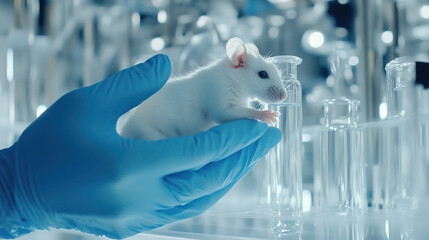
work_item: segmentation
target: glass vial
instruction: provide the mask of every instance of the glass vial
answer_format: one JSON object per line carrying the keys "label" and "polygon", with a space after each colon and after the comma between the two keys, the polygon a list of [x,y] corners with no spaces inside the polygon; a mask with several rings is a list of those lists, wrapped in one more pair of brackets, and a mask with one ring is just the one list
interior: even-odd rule
{"label": "glass vial", "polygon": [[386,174],[386,182],[385,209],[405,209],[414,208],[416,203],[418,193],[422,184],[421,173],[422,168],[421,155],[422,150],[418,131],[416,91],[415,82],[415,62],[405,56],[391,61],[386,66],[387,81],[386,82],[386,92],[387,120],[393,124],[386,132],[386,142],[388,150],[385,164]]}
{"label": "glass vial", "polygon": [[357,127],[359,101],[347,99],[333,99],[323,101],[324,108],[325,126],[321,131],[320,152],[320,157],[319,162],[315,163],[317,180],[321,182],[314,185],[320,188],[315,190],[315,197],[319,198],[315,201],[320,205],[321,210],[331,211],[339,213],[354,212],[359,212],[366,208],[366,193],[363,152],[363,140],[362,131]]}
{"label": "glass vial", "polygon": [[280,112],[279,121],[274,125],[282,131],[282,140],[271,151],[267,157],[269,161],[269,176],[270,180],[269,191],[269,199],[271,212],[274,217],[273,224],[273,232],[276,238],[281,238],[285,236],[299,235],[302,229],[302,223],[297,218],[302,214],[302,158],[301,153],[302,131],[302,91],[300,82],[297,79],[297,67],[301,62],[300,58],[293,56],[279,56],[271,58],[278,66],[279,70],[283,72],[283,83],[287,93],[285,100],[277,104],[269,104],[269,109]]}

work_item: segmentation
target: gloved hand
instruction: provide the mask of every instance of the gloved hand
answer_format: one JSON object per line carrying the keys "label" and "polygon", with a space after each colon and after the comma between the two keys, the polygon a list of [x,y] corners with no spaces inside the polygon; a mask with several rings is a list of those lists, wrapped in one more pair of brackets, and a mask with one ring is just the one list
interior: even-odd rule
{"label": "gloved hand", "polygon": [[77,229],[84,232],[116,238],[123,238],[179,220],[200,214],[216,202],[241,178],[250,170],[257,160],[280,140],[280,131],[253,120],[240,120],[220,125],[194,136],[173,138],[156,141],[148,141],[121,138],[116,131],[116,119],[161,88],[170,75],[170,60],[164,55],[157,55],[146,62],[122,71],[94,85],[73,91],[63,96],[28,127],[13,146],[0,152],[0,224],[0,237],[16,237],[34,229],[60,228]]}

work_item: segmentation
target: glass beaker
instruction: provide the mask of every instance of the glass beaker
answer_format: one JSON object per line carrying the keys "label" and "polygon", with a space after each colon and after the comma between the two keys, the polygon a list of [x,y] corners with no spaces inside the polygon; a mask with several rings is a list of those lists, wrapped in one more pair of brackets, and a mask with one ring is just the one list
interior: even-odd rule
{"label": "glass beaker", "polygon": [[269,202],[272,215],[277,218],[273,222],[273,232],[276,238],[280,238],[284,236],[299,235],[302,229],[302,223],[296,217],[300,216],[302,212],[302,155],[301,151],[302,133],[302,91],[300,82],[297,79],[297,65],[301,64],[301,59],[295,56],[277,56],[271,58],[282,72],[283,83],[287,93],[285,100],[279,103],[268,105],[269,109],[280,112],[280,116],[278,121],[275,126],[280,129],[282,133],[282,137],[280,141],[270,152],[267,157],[269,164]]}

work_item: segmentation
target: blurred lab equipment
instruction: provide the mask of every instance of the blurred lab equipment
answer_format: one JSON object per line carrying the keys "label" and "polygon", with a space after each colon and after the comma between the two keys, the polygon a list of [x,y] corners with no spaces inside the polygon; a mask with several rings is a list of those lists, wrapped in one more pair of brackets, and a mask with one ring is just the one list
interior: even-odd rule
{"label": "blurred lab equipment", "polygon": [[424,181],[426,189],[425,190],[426,196],[429,196],[429,139],[429,89],[428,91],[429,83],[429,63],[421,62],[416,62],[416,83],[418,84],[417,89],[417,100],[419,108],[418,109],[418,132],[421,140],[422,156],[421,162],[422,161],[424,172]]}

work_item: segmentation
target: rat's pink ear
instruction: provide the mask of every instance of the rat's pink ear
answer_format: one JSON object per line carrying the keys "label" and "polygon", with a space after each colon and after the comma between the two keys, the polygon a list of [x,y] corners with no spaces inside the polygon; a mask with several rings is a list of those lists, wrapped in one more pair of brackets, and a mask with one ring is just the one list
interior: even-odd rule
{"label": "rat's pink ear", "polygon": [[237,37],[236,37],[229,39],[226,45],[226,52],[229,59],[233,66],[236,68],[242,67],[244,62],[247,55],[247,53],[245,45],[241,39]]}
{"label": "rat's pink ear", "polygon": [[246,43],[244,46],[247,52],[252,53],[256,56],[260,55],[259,54],[259,51],[257,47],[257,46],[252,43]]}

